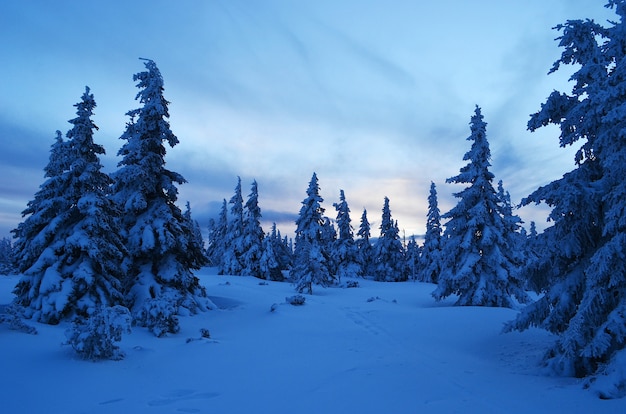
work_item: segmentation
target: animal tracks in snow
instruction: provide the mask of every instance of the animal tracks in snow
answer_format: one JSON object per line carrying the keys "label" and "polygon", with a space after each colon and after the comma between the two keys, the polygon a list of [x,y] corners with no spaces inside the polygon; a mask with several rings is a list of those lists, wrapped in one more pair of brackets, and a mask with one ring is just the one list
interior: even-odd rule
{"label": "animal tracks in snow", "polygon": [[366,315],[361,312],[354,311],[350,308],[344,308],[347,318],[351,320],[352,322],[366,330],[369,333],[373,335],[383,337],[381,338],[393,339],[390,333],[385,330],[381,327],[376,324]]}
{"label": "animal tracks in snow", "polygon": [[[180,390],[175,390],[162,396],[162,397],[148,402],[148,405],[153,407],[171,405],[184,401],[197,400],[202,400],[214,398],[221,394],[214,392],[198,392],[197,390],[187,389],[182,389]],[[186,412],[199,412],[194,409],[185,409],[182,408],[177,411]]]}

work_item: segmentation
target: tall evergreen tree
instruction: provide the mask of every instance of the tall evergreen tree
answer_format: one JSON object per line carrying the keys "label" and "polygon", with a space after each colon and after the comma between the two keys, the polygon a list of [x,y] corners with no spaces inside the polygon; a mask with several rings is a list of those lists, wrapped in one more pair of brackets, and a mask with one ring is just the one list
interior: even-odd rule
{"label": "tall evergreen tree", "polygon": [[532,194],[525,202],[545,202],[553,208],[549,218],[555,223],[539,236],[553,246],[543,258],[544,266],[550,273],[550,286],[540,300],[528,307],[508,329],[524,329],[530,326],[540,326],[560,335],[546,356],[546,363],[561,374],[590,375],[600,372],[613,374],[599,377],[598,388],[604,397],[625,396],[626,378],[622,364],[626,357],[626,261],[623,254],[626,249],[626,162],[626,112],[624,104],[626,100],[626,1],[610,0],[606,7],[613,8],[620,19],[604,27],[590,20],[572,20],[556,27],[562,32],[559,45],[564,48],[561,58],[555,62],[551,72],[555,72],[562,65],[576,64],[580,67],[571,78],[574,82],[571,93],[553,92],[529,122],[530,130],[552,123],[559,125],[561,146],[582,142],[575,159],[577,168]]}
{"label": "tall evergreen tree", "polygon": [[419,261],[417,280],[424,282],[437,283],[438,279],[443,267],[442,246],[442,232],[440,218],[440,212],[438,205],[437,193],[435,183],[431,181],[430,191],[428,199],[428,208],[425,238]]}
{"label": "tall evergreen tree", "polygon": [[117,212],[108,197],[111,180],[103,171],[98,156],[105,153],[104,148],[93,141],[93,134],[97,127],[91,119],[96,103],[87,86],[80,102],[75,105],[77,117],[69,121],[74,126],[67,133],[68,142],[63,142],[58,134],[46,172],[50,178],[25,212],[33,214],[16,230],[21,250],[20,264],[23,275],[16,287],[17,303],[27,308],[27,314],[44,323],[56,324],[62,319],[74,316],[90,317],[102,306],[112,306],[122,303],[120,263],[126,251],[118,233],[116,225]]}
{"label": "tall evergreen tree", "polygon": [[514,214],[513,213],[513,205],[512,205],[509,192],[504,190],[503,181],[499,179],[497,187],[497,197],[499,201],[500,206],[503,218],[508,228],[508,233],[513,234],[517,233],[521,229],[521,225],[522,221],[520,217]]}
{"label": "tall evergreen tree", "polygon": [[473,142],[471,148],[463,157],[470,162],[460,170],[460,174],[445,181],[449,183],[470,184],[465,189],[455,195],[459,200],[458,204],[442,217],[449,219],[444,234],[445,239],[443,268],[438,281],[439,285],[433,293],[434,297],[439,300],[453,294],[459,295],[456,305],[514,307],[513,296],[522,302],[528,301],[520,279],[515,260],[511,254],[510,238],[507,233],[509,229],[504,220],[498,198],[492,184],[494,176],[489,170],[491,156],[486,134],[486,125],[478,105],[470,121],[471,134],[467,139]]}
{"label": "tall evergreen tree", "polygon": [[524,273],[524,268],[527,260],[526,253],[527,238],[526,234],[522,232],[523,228],[521,224],[524,223],[519,216],[513,213],[514,206],[512,205],[509,192],[504,190],[503,181],[499,179],[497,187],[497,196],[500,209],[505,225],[505,231],[504,235],[508,238],[507,244],[510,249],[510,257],[513,262],[521,280],[523,281],[525,288],[527,285],[527,279]]}
{"label": "tall evergreen tree", "polygon": [[186,249],[192,256],[193,266],[192,268],[197,269],[210,264],[204,246],[204,241],[200,227],[198,222],[192,218],[190,203],[187,200],[185,212],[183,213],[185,229],[184,233],[187,236],[183,242],[189,243]]}
{"label": "tall evergreen tree", "polygon": [[283,279],[279,260],[274,248],[275,244],[269,233],[263,240],[262,253],[259,262],[259,277],[268,280],[281,280]]}
{"label": "tall evergreen tree", "polygon": [[245,205],[243,228],[243,245],[242,252],[243,274],[263,278],[260,268],[260,260],[263,253],[263,240],[265,235],[260,223],[261,216],[261,210],[258,204],[258,186],[256,180],[254,180],[251,188],[251,192]]}
{"label": "tall evergreen tree", "polygon": [[357,260],[357,248],[354,239],[353,228],[351,224],[350,211],[348,204],[346,200],[344,190],[340,190],[340,202],[333,204],[337,212],[337,216],[336,221],[338,229],[338,236],[334,243],[332,250],[333,261],[337,264],[337,277],[340,281],[342,277],[357,277],[360,273],[360,267]]}
{"label": "tall evergreen tree", "polygon": [[168,107],[169,103],[163,96],[163,78],[155,63],[151,60],[145,60],[146,71],[136,74],[133,78],[140,90],[136,97],[143,106],[126,113],[131,118],[121,138],[126,141],[118,153],[123,158],[114,177],[114,198],[123,213],[123,234],[129,254],[125,266],[128,302],[136,322],[140,325],[149,327],[155,334],[161,335],[169,331],[174,332],[178,329],[176,315],[181,307],[193,313],[207,307],[206,293],[191,270],[199,268],[197,259],[202,253],[189,250],[191,237],[182,212],[176,205],[178,190],[176,185],[187,182],[181,175],[165,168],[165,141],[173,148],[179,141],[170,129]]}
{"label": "tall evergreen tree", "polygon": [[323,201],[320,192],[317,176],[314,172],[307,190],[307,197],[303,200],[298,219],[296,221],[294,264],[290,275],[296,286],[296,290],[301,293],[306,292],[312,295],[312,284],[318,284],[324,286],[332,284],[334,280],[329,270],[327,252],[324,251],[324,226],[326,221],[324,215],[324,208],[320,205]]}
{"label": "tall evergreen tree", "polygon": [[40,190],[36,193],[33,200],[28,202],[27,207],[21,214],[26,219],[19,224],[17,228],[11,231],[16,239],[15,246],[15,260],[18,271],[22,273],[31,267],[39,257],[43,251],[51,242],[57,232],[58,228],[62,221],[62,212],[68,210],[69,202],[64,196],[67,184],[64,174],[69,168],[70,161],[68,144],[63,139],[62,132],[57,130],[55,142],[50,149],[49,162],[44,169],[47,180],[40,186]]}
{"label": "tall evergreen tree", "polygon": [[7,275],[17,271],[14,262],[14,248],[10,238],[4,236],[0,241],[0,275]]}
{"label": "tall evergreen tree", "polygon": [[406,280],[407,276],[405,272],[405,255],[404,248],[400,239],[397,223],[392,220],[388,197],[385,197],[380,228],[380,236],[374,246],[374,276],[377,281],[401,281]]}
{"label": "tall evergreen tree", "polygon": [[414,235],[409,238],[406,248],[406,272],[408,278],[414,280],[418,280],[419,272],[419,262],[421,254],[421,248],[418,244]]}
{"label": "tall evergreen tree", "polygon": [[271,231],[263,240],[264,244],[263,252],[261,258],[261,272],[263,278],[276,281],[284,281],[284,277],[282,271],[287,270],[291,268],[293,254],[287,242],[287,238],[283,239],[274,222]]}
{"label": "tall evergreen tree", "polygon": [[223,258],[225,254],[228,230],[228,211],[226,198],[223,201],[218,220],[216,221],[212,219],[209,223],[209,231],[208,240],[207,255],[210,265],[218,267],[221,275],[223,272]]}
{"label": "tall evergreen tree", "polygon": [[358,238],[356,242],[358,253],[358,259],[361,269],[361,275],[366,276],[372,274],[373,270],[372,266],[373,264],[373,257],[374,253],[372,244],[370,240],[371,232],[370,224],[367,217],[367,211],[365,208],[361,216],[359,229],[357,233]]}
{"label": "tall evergreen tree", "polygon": [[549,282],[546,273],[542,270],[543,252],[548,252],[551,248],[545,245],[546,240],[542,237],[538,237],[535,221],[531,221],[529,233],[527,234],[524,246],[525,262],[521,273],[525,276],[528,289],[540,294],[549,288]]}
{"label": "tall evergreen tree", "polygon": [[223,260],[223,265],[222,274],[235,275],[242,275],[243,269],[242,257],[244,248],[243,244],[244,234],[244,209],[241,182],[241,179],[239,176],[234,194],[229,201],[231,205],[230,213],[228,223],[228,228],[226,236],[225,249]]}
{"label": "tall evergreen tree", "polygon": [[[282,270],[286,270],[290,269],[293,264],[293,240],[288,238],[286,235],[283,239],[280,230],[276,229],[275,246],[275,250],[278,254],[278,259]],[[274,230],[276,227],[275,222],[273,225],[272,234],[274,234]]]}

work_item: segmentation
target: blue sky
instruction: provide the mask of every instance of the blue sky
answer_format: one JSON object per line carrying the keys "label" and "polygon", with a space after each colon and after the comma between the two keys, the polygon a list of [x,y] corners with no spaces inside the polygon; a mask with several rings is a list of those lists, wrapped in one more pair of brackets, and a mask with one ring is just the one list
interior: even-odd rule
{"label": "blue sky", "polygon": [[[90,87],[98,105],[93,119],[100,128],[94,139],[108,150],[103,162],[108,173],[115,170],[127,111],[138,107],[132,75],[144,69],[139,57],[154,59],[165,78],[165,96],[170,102],[170,124],[181,143],[167,152],[167,167],[182,174],[189,182],[180,187],[180,206],[190,200],[193,214],[204,226],[225,198],[229,200],[240,175],[246,199],[252,180],[258,180],[261,210],[266,220],[276,221],[285,234],[291,232],[312,173],[317,172],[328,216],[334,219],[340,189],[344,189],[356,229],[363,208],[367,208],[373,236],[377,236],[384,196],[389,197],[393,217],[407,235],[424,233],[429,183],[436,182],[442,213],[457,203],[451,194],[463,188],[445,183],[445,179],[457,174],[468,146],[469,121],[477,103],[482,108],[492,152],[492,172],[503,181],[514,202],[573,168],[573,149],[559,149],[556,127],[530,134],[525,128],[528,120],[553,89],[567,90],[567,72],[546,76],[560,53],[552,27],[569,19],[593,18],[602,23],[615,15],[603,7],[605,2],[584,0],[466,1],[278,0],[102,1],[5,1],[0,4],[0,133],[4,150],[0,154],[0,238],[21,221],[21,212],[44,180],[43,172],[57,128],[65,133],[85,86]],[[524,221],[537,220],[539,228],[545,227],[545,209],[525,208],[518,212]]]}

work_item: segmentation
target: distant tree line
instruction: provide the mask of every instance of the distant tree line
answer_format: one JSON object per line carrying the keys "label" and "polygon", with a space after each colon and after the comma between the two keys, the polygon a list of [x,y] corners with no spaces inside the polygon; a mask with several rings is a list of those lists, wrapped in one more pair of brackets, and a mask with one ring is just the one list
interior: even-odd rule
{"label": "distant tree line", "polygon": [[[400,235],[398,222],[392,218],[389,197],[384,197],[379,236],[373,240],[366,209],[362,214],[356,238],[344,189],[339,192],[339,202],[333,203],[335,218],[326,217],[317,174],[313,173],[297,219],[294,244],[282,237],[274,224],[271,233],[265,234],[260,226],[261,213],[257,182],[253,181],[248,200],[244,205],[240,178],[229,203],[224,198],[218,220],[210,220],[207,254],[211,265],[218,267],[220,274],[245,275],[278,281],[289,279],[300,293],[313,293],[313,285],[328,286],[337,285],[350,278],[366,277],[377,281],[396,282],[411,280],[440,284],[434,296],[439,299],[454,294],[459,295],[458,304],[514,307],[514,298],[521,303],[529,300],[524,290],[529,287],[521,275],[534,234],[529,237],[521,225],[521,219],[513,213],[514,207],[500,180],[497,190],[493,187],[493,174],[489,172],[490,152],[481,113],[478,107],[472,121],[472,148],[465,157],[470,163],[459,176],[451,178],[448,182],[471,183],[470,187],[457,195],[461,200],[456,208],[442,216],[449,219],[443,233],[435,183],[431,183],[425,237],[421,246],[413,235],[407,242]],[[472,286],[474,291],[467,290],[463,286]]]}

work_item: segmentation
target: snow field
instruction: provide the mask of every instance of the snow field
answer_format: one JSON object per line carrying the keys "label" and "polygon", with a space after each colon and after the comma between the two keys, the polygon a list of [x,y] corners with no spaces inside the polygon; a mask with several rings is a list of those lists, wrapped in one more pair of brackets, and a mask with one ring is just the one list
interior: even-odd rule
{"label": "snow field", "polygon": [[[540,329],[501,335],[502,324],[516,316],[511,309],[450,306],[457,298],[436,302],[429,296],[435,285],[420,283],[387,283],[359,280],[360,288],[315,288],[302,307],[287,304],[284,297],[294,295],[292,284],[273,282],[261,286],[256,278],[213,275],[211,269],[203,269],[198,276],[219,309],[180,319],[181,333],[158,339],[144,328],[136,328],[119,343],[127,358],[121,361],[88,362],[79,359],[69,346],[61,346],[68,323],[52,326],[27,321],[40,331],[36,336],[15,332],[0,325],[0,364],[4,373],[0,380],[0,399],[4,413],[348,413],[532,413],[555,412],[580,413],[626,413],[626,400],[603,401],[583,389],[580,380],[543,376],[537,363],[547,345],[555,338]],[[18,277],[0,277],[0,305],[12,299],[11,291]],[[211,338],[200,337],[200,328],[210,329]]]}

